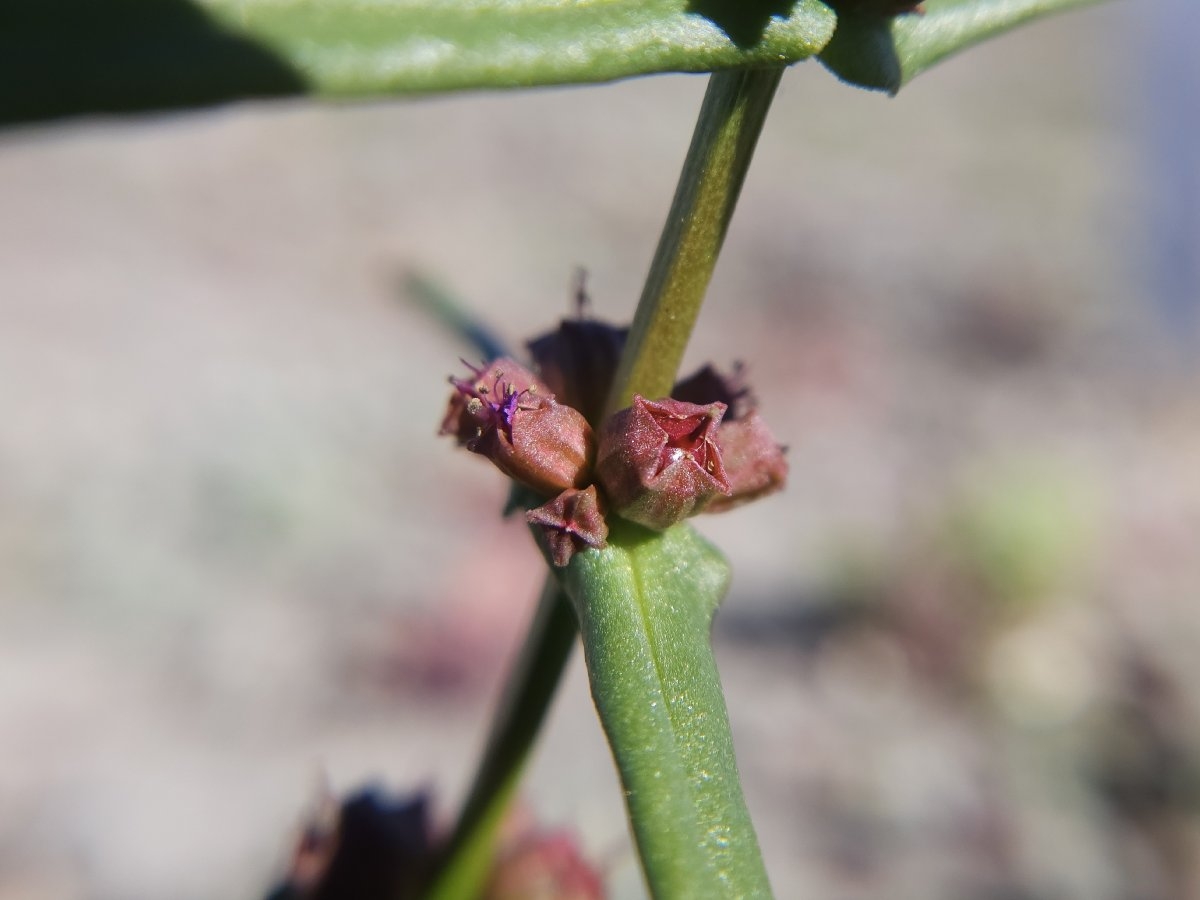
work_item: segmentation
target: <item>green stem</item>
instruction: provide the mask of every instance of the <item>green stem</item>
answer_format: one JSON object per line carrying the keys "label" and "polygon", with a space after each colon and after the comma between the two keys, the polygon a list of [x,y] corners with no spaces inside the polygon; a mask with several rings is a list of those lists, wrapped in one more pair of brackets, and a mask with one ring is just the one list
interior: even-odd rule
{"label": "green stem", "polygon": [[784,69],[780,68],[723,71],[712,74],[664,230],[655,254],[610,398],[610,412],[628,406],[635,393],[655,399],[669,395],[709,283],[765,118]]}
{"label": "green stem", "polygon": [[[631,824],[649,889],[655,898],[763,898],[772,896],[756,837],[741,791],[726,710],[709,639],[711,616],[724,592],[724,561],[681,527],[656,536],[613,524],[607,550],[579,555],[563,576],[579,618],[592,693],[623,784]],[[669,395],[707,288],[760,133],[783,69],[761,69],[715,73],[711,78],[668,218],[648,277],[609,400],[609,411],[627,406],[635,393],[655,398]]]}
{"label": "green stem", "polygon": [[[765,117],[783,70],[772,68],[715,73],[711,78],[669,215],[657,249],[610,399],[611,409],[627,405],[634,392],[658,398],[669,393],[711,276]],[[553,577],[547,581],[534,622],[494,720],[487,749],[428,898],[432,900],[474,900],[481,891],[493,860],[495,836],[577,634],[576,619]],[[748,873],[732,880],[754,888],[738,896],[765,896],[767,891],[756,841],[741,798],[723,704],[705,640],[707,676],[698,681],[717,685],[712,718],[706,722],[717,731],[708,747],[728,747],[716,754],[734,777],[719,779],[721,795],[711,790],[681,795],[705,800],[705,815],[715,821],[734,808],[734,855],[702,868],[723,883],[731,871]],[[674,835],[646,827],[647,821],[633,823],[648,879],[657,896],[669,896],[655,887],[680,883],[675,875],[662,880],[662,867],[683,868],[707,842],[694,843],[690,852],[678,840],[678,834],[691,833],[690,826]],[[603,703],[600,714],[619,762],[630,750],[620,729],[613,731]],[[685,757],[659,760],[694,782],[701,765]],[[620,671],[619,655],[596,650]],[[630,815],[642,819],[649,813],[634,804]],[[662,749],[680,744],[658,744],[659,757],[676,751]],[[705,746],[705,736],[696,732],[689,739]],[[593,679],[593,693],[606,693]],[[638,787],[636,797],[654,797]],[[714,888],[713,896],[733,896]],[[714,831],[724,845],[725,833]],[[697,883],[713,885],[706,877]]]}
{"label": "green stem", "polygon": [[428,900],[475,900],[482,891],[494,859],[495,837],[518,782],[525,760],[542,723],[578,633],[572,607],[554,578],[548,577],[525,642],[494,715],[491,734],[473,784],[439,868],[439,876],[427,896]]}

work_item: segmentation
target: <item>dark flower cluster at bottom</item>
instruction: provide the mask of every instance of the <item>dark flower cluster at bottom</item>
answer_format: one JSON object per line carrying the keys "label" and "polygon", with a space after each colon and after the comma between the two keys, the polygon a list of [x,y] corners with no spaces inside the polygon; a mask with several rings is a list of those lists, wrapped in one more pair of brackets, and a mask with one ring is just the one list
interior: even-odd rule
{"label": "dark flower cluster at bottom", "polygon": [[[435,880],[453,858],[448,854],[450,835],[438,832],[432,821],[429,798],[424,792],[402,797],[372,785],[341,800],[324,795],[300,831],[285,878],[267,896],[266,900],[416,900],[428,896]],[[564,832],[544,830],[519,810],[509,813],[478,900],[601,900],[606,895],[600,872],[586,861],[574,837]]]}
{"label": "dark flower cluster at bottom", "polygon": [[592,321],[565,321],[559,329],[529,342],[536,372],[504,356],[470,371],[470,378],[452,378],[453,391],[440,430],[462,446],[491,460],[501,471],[546,502],[526,512],[528,522],[541,533],[546,550],[555,566],[566,566],[577,551],[606,546],[609,516],[615,515],[654,530],[663,530],[699,512],[725,510],[781,489],[788,471],[784,452],[758,414],[749,391],[741,384],[741,369],[725,377],[709,366],[677,384],[672,397],[651,399],[636,395],[630,406],[592,424],[581,409],[597,419],[612,380],[627,331]]}

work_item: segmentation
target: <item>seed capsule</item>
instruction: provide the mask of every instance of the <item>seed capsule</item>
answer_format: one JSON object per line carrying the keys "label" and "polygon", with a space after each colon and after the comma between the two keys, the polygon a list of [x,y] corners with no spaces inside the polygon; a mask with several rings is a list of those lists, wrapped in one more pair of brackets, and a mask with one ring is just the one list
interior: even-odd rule
{"label": "seed capsule", "polygon": [[567,489],[543,505],[526,513],[527,521],[541,532],[554,565],[561,567],[566,566],[574,554],[590,547],[599,549],[606,546],[608,531],[596,487],[592,485],[583,490]]}
{"label": "seed capsule", "polygon": [[632,405],[611,417],[602,429],[597,456],[596,473],[615,513],[654,530],[662,530],[704,509],[714,498],[729,495],[730,486],[716,438],[717,429],[726,410],[725,403],[716,402],[703,405],[670,399],[653,401],[635,395]]}
{"label": "seed capsule", "polygon": [[730,495],[716,498],[706,507],[706,512],[721,512],[780,490],[784,487],[788,471],[785,448],[779,445],[757,412],[752,412],[746,417],[734,422],[723,422],[717,432],[717,443],[721,452],[730,487]]}

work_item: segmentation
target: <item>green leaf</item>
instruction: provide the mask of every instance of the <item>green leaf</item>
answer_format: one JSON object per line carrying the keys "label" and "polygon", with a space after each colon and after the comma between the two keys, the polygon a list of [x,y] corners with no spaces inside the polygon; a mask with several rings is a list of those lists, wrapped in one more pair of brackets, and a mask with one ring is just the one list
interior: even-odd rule
{"label": "green leaf", "polygon": [[693,72],[800,61],[818,52],[832,36],[836,16],[817,0],[403,0],[11,0],[0,13],[0,122],[24,121],[80,113],[173,108],[253,96],[312,93],[330,98],[605,81],[655,72]]}
{"label": "green leaf", "polygon": [[730,572],[723,557],[685,524],[659,534],[616,521],[607,549],[577,554],[561,578],[579,619],[593,696],[625,789],[627,806],[651,894],[666,898],[769,898],[770,888],[739,782],[725,703],[710,645],[711,618],[727,587]]}
{"label": "green leaf", "polygon": [[895,92],[914,77],[950,55],[1039,16],[1096,3],[1101,0],[925,0],[925,15],[908,14],[891,18],[871,13],[845,13],[840,16],[833,38],[820,54],[821,61],[841,79],[865,87]]}

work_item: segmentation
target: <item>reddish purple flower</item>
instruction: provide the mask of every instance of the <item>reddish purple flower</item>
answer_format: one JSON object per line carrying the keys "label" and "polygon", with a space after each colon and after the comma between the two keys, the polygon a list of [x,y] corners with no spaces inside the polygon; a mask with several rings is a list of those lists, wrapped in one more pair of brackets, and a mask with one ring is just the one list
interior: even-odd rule
{"label": "reddish purple flower", "polygon": [[554,565],[561,567],[566,566],[574,554],[590,547],[599,549],[606,546],[608,531],[596,487],[592,485],[583,490],[567,489],[543,505],[526,513],[527,520],[540,531]]}
{"label": "reddish purple flower", "polygon": [[501,420],[504,406],[510,402],[509,398],[526,394],[550,395],[550,391],[533,373],[509,358],[500,357],[478,368],[465,362],[473,377],[469,379],[449,379],[456,390],[450,399],[439,433],[445,435],[454,435],[460,445],[465,446],[480,436],[483,431],[496,425]]}
{"label": "reddish purple flower", "polygon": [[454,435],[461,445],[488,458],[508,476],[542,495],[554,495],[567,488],[582,487],[589,481],[591,464],[594,454],[594,435],[580,412],[556,402],[553,396],[533,374],[512,360],[501,358],[480,369],[471,368],[474,376],[472,380],[451,379],[455,389],[442,424],[441,433]]}
{"label": "reddish purple flower", "polygon": [[679,521],[704,509],[714,498],[730,494],[730,486],[716,438],[717,430],[726,411],[726,404],[718,402],[700,405],[668,398],[655,402],[636,395],[631,406],[610,417],[600,436],[596,473],[616,514],[655,530],[664,530]]}

